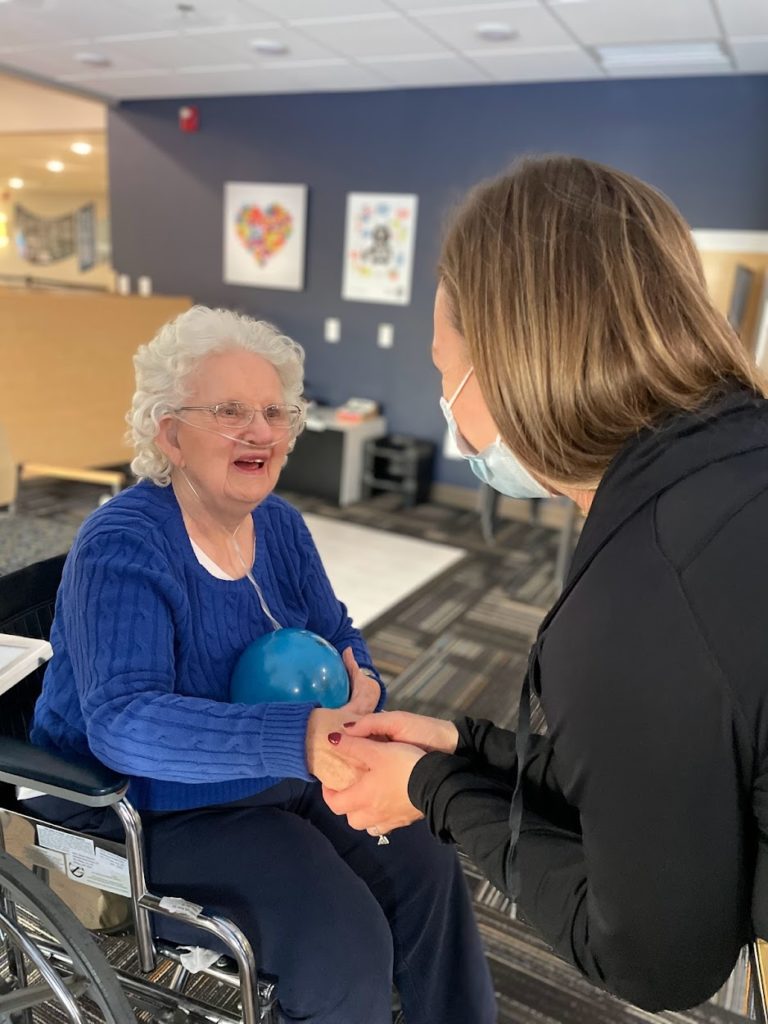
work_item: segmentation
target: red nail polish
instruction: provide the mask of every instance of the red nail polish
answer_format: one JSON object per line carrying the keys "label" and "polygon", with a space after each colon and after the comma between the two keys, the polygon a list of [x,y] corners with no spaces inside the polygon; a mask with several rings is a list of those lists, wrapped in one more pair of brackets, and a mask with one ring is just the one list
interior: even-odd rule
{"label": "red nail polish", "polygon": [[329,742],[333,745],[338,745],[342,737],[340,733],[336,732],[331,732],[333,733],[328,734],[328,738]]}
{"label": "red nail polish", "polygon": [[349,728],[355,725],[355,722],[347,722],[342,724],[345,728]]}

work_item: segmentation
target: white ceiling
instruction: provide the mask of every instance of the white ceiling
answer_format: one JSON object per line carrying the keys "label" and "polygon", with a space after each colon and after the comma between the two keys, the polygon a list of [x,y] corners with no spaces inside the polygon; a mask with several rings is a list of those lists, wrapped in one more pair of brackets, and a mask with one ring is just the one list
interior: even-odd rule
{"label": "white ceiling", "polygon": [[[515,0],[504,2],[468,2],[464,0],[188,0],[0,0],[0,66],[114,99],[377,89],[486,83],[768,72],[768,0]],[[631,63],[606,71],[595,48],[615,44],[660,44],[667,48],[663,64]],[[724,57],[722,65],[676,59],[682,43],[717,43]],[[517,34],[512,42],[486,42],[475,33],[481,22],[504,22]],[[258,37],[283,42],[289,51],[282,57],[260,57],[250,45]],[[108,68],[85,67],[75,56],[86,50],[110,59]]]}

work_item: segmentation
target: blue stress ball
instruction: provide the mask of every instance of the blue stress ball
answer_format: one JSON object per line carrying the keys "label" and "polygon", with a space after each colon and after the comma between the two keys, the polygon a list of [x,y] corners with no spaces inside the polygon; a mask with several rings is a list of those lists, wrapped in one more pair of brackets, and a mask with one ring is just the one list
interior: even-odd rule
{"label": "blue stress ball", "polygon": [[349,677],[339,652],[327,641],[311,631],[293,628],[282,628],[259,638],[248,645],[237,662],[231,680],[231,701],[249,704],[272,702],[313,702],[329,708],[337,708],[347,703],[350,697]]}

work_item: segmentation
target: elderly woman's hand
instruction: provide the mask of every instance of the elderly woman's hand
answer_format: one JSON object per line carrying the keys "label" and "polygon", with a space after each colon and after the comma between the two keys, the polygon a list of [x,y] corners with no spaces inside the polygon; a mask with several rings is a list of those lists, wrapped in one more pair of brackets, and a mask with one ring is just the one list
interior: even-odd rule
{"label": "elderly woman's hand", "polygon": [[325,785],[335,789],[344,789],[358,781],[366,769],[363,764],[337,753],[328,741],[328,734],[342,729],[344,722],[349,722],[353,716],[349,704],[339,709],[316,708],[310,713],[306,735],[306,749],[308,770]]}
{"label": "elderly woman's hand", "polygon": [[408,825],[424,816],[412,803],[408,796],[408,782],[414,766],[425,754],[424,750],[405,743],[388,743],[341,734],[337,731],[325,737],[326,744],[341,755],[350,765],[360,766],[363,770],[357,782],[340,792],[338,788],[326,783],[323,787],[323,795],[329,807],[338,815],[346,815],[349,825],[354,829],[371,831],[373,835],[383,834]]}
{"label": "elderly woman's hand", "polygon": [[313,711],[309,718],[306,737],[307,760],[309,771],[325,785],[334,790],[343,790],[357,782],[367,769],[353,757],[346,757],[335,751],[327,738],[330,733],[340,732],[344,725],[354,723],[359,717],[373,711],[381,697],[381,689],[377,681],[366,674],[358,665],[350,647],[343,652],[343,660],[350,679],[350,699],[346,705],[337,709],[318,708]]}
{"label": "elderly woman's hand", "polygon": [[348,712],[353,716],[364,715],[374,711],[381,697],[381,688],[377,680],[368,675],[356,662],[352,648],[348,647],[344,651],[342,656],[350,681],[350,699],[346,706]]}

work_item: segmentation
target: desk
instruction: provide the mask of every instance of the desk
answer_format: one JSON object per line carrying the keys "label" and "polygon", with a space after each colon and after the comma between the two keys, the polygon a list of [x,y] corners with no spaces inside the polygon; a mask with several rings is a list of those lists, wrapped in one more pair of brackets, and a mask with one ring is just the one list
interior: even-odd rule
{"label": "desk", "polygon": [[304,431],[297,440],[296,446],[281,474],[277,489],[323,498],[342,507],[361,500],[365,445],[368,440],[384,436],[387,430],[386,419],[381,416],[355,423],[337,421],[333,409],[312,409]]}

